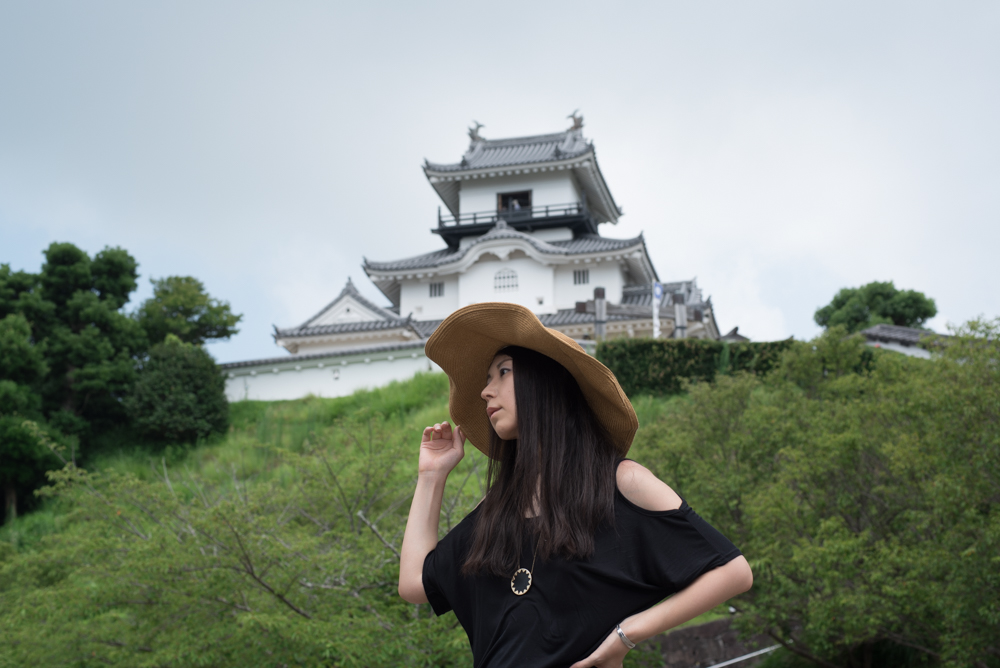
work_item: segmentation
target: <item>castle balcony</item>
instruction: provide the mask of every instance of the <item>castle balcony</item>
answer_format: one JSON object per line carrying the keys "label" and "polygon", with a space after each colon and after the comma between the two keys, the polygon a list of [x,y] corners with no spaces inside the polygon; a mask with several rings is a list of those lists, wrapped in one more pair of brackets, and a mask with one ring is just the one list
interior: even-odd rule
{"label": "castle balcony", "polygon": [[518,231],[530,233],[540,230],[558,228],[568,228],[573,231],[574,237],[584,234],[597,234],[597,223],[584,201],[572,203],[529,206],[465,213],[454,215],[443,213],[438,207],[438,227],[431,231],[441,236],[450,246],[457,246],[461,238],[471,236],[479,236],[488,232],[501,218],[512,228]]}

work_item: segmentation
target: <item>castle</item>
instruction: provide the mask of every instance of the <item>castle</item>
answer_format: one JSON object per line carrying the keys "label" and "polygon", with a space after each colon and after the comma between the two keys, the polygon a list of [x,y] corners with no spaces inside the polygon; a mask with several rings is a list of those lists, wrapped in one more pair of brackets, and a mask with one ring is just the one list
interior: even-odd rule
{"label": "castle", "polygon": [[435,230],[444,247],[429,253],[392,261],[363,260],[362,269],[390,303],[383,307],[363,297],[350,280],[336,298],[299,326],[274,329],[274,340],[289,353],[281,357],[220,365],[226,374],[229,400],[251,399],[268,400],[300,398],[307,395],[340,396],[437,368],[423,353],[423,344],[443,319],[461,306],[484,301],[509,301],[532,309],[545,325],[571,336],[592,351],[597,338],[662,336],[721,339],[710,298],[705,300],[695,280],[660,283],[642,235],[625,240],[601,236],[598,226],[617,223],[621,214],[599,167],[594,145],[583,136],[583,118],[574,114],[572,128],[553,134],[503,139],[484,139],[479,124],[469,130],[470,146],[459,162],[443,164],[424,161],[424,174],[442,201]]}

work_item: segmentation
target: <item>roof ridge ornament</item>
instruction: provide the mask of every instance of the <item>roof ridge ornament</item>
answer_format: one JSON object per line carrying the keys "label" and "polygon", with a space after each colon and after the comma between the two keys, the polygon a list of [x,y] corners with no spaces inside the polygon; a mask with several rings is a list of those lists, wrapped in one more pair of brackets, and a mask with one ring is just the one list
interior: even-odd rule
{"label": "roof ridge ornament", "polygon": [[486,126],[473,119],[474,127],[468,128],[468,133],[471,141],[474,143],[485,141],[485,138],[479,134],[479,130]]}
{"label": "roof ridge ornament", "polygon": [[573,125],[567,130],[570,131],[579,130],[583,128],[584,123],[583,122],[584,118],[582,114],[579,114],[580,109],[575,109],[567,118],[572,119]]}

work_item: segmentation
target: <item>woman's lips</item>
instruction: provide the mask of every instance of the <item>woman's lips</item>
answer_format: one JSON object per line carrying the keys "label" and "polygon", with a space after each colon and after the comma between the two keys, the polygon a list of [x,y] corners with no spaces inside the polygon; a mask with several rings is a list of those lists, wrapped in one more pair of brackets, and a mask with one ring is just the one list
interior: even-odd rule
{"label": "woman's lips", "polygon": [[501,409],[494,407],[488,407],[487,409],[488,419],[491,419],[494,414]]}

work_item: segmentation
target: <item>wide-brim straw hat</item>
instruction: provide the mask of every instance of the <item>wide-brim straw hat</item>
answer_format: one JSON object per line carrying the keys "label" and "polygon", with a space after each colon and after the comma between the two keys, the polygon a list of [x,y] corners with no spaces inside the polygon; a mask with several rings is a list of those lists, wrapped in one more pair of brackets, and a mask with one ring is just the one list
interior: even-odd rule
{"label": "wide-brim straw hat", "polygon": [[612,372],[567,335],[544,326],[532,310],[516,304],[500,302],[477,303],[457,310],[441,323],[425,345],[426,355],[444,370],[450,381],[449,409],[452,420],[478,449],[488,455],[492,427],[486,412],[486,402],[481,396],[490,364],[498,351],[507,346],[519,346],[544,354],[562,365],[576,379],[589,406],[621,455],[627,454],[638,427],[638,420],[632,405]]}

